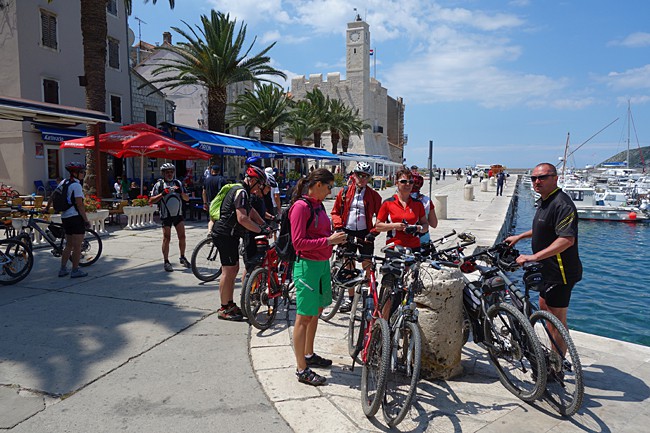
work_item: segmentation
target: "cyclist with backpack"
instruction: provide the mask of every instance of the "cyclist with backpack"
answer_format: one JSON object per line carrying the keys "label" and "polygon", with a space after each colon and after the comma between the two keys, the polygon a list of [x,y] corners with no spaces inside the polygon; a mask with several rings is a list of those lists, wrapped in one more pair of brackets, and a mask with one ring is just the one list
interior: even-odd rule
{"label": "cyclist with backpack", "polygon": [[[85,233],[85,229],[90,225],[85,211],[84,198],[81,182],[86,172],[85,164],[74,162],[66,163],[65,169],[70,173],[70,177],[64,180],[58,185],[56,190],[61,192],[65,202],[63,205],[59,205],[56,198],[54,199],[55,211],[61,211],[61,217],[66,239],[66,244],[61,256],[61,264],[58,276],[63,278],[69,274],[71,278],[77,278],[86,277],[88,274],[79,268],[79,263],[81,255],[81,249]],[[67,270],[67,263],[70,258],[72,264],[72,268],[71,272]]]}
{"label": "cyclist with backpack", "polygon": [[163,232],[162,251],[164,262],[164,270],[171,273],[174,269],[169,260],[169,247],[171,239],[171,226],[175,227],[179,244],[180,258],[180,263],[187,268],[191,266],[189,262],[185,257],[186,239],[183,212],[183,201],[189,201],[189,197],[180,181],[174,177],[175,171],[175,166],[170,163],[164,163],[160,169],[163,179],[161,179],[154,185],[149,202],[153,204],[158,203]]}
{"label": "cyclist with backpack", "polygon": [[235,280],[239,270],[239,241],[247,232],[268,234],[269,232],[262,217],[252,208],[251,195],[259,193],[265,186],[266,176],[262,168],[250,164],[245,172],[243,181],[239,184],[227,185],[222,188],[230,187],[228,191],[222,199],[219,212],[219,219],[215,221],[212,230],[213,241],[218,250],[222,268],[219,286],[221,306],[218,312],[218,318],[223,320],[240,321],[244,318],[240,307],[235,304],[233,296]]}
{"label": "cyclist with backpack", "polygon": [[[365,255],[372,255],[374,250],[374,238],[377,233],[374,227],[373,218],[377,215],[382,203],[381,196],[367,184],[373,175],[373,170],[368,162],[358,162],[351,177],[352,182],[341,190],[337,196],[331,212],[333,226],[335,230],[342,229],[350,236],[361,239],[365,239],[359,252]],[[344,312],[350,312],[355,289],[350,287],[347,300],[340,306],[339,311]],[[369,261],[365,261],[362,265],[364,269],[368,269]],[[352,247],[352,251],[356,251],[356,247]]]}
{"label": "cyclist with backpack", "polygon": [[[296,185],[289,214],[291,230],[291,239],[297,258],[294,264],[293,276],[296,292],[297,312],[293,336],[294,348],[297,364],[296,376],[300,382],[316,386],[323,385],[327,379],[312,371],[309,367],[330,367],[333,361],[321,357],[314,352],[314,343],[320,312],[332,302],[331,273],[329,260],[332,253],[332,246],[346,241],[348,235],[343,232],[332,233],[331,222],[322,202],[330,194],[333,187],[334,175],[326,168],[319,168],[310,172],[309,176],[301,178]],[[306,195],[302,194],[306,188]]]}

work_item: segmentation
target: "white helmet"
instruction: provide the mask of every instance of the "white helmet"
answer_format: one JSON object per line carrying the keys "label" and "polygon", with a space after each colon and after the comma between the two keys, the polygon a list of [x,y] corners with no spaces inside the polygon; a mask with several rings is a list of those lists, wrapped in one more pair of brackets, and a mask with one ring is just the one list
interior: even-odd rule
{"label": "white helmet", "polygon": [[365,173],[370,175],[371,176],[373,175],[373,171],[370,164],[362,161],[363,162],[358,162],[354,170],[355,173]]}
{"label": "white helmet", "polygon": [[162,172],[168,170],[174,170],[175,172],[175,166],[171,163],[165,163],[161,165],[160,170]]}

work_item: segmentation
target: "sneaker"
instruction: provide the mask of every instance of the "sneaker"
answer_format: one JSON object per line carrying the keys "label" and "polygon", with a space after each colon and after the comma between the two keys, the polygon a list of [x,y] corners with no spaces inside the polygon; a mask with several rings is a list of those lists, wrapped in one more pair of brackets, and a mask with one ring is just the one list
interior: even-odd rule
{"label": "sneaker", "polygon": [[350,299],[345,299],[339,308],[339,311],[345,313],[350,312],[352,307],[352,301],[348,300]]}
{"label": "sneaker", "polygon": [[320,386],[325,384],[326,378],[314,372],[308,367],[302,372],[295,371],[299,382],[307,384],[314,386]]}
{"label": "sneaker", "polygon": [[321,357],[315,353],[310,357],[306,357],[305,355],[305,360],[307,364],[308,367],[330,367],[332,364],[332,360],[326,359]]}
{"label": "sneaker", "polygon": [[73,269],[71,273],[70,274],[70,278],[79,278],[86,277],[88,274],[80,269]]}
{"label": "sneaker", "polygon": [[187,257],[181,256],[180,259],[180,263],[186,268],[190,268],[191,266],[190,262],[185,258]]}
{"label": "sneaker", "polygon": [[61,268],[58,274],[58,277],[64,277],[68,275],[69,273],[68,269],[66,268]]}
{"label": "sneaker", "polygon": [[174,271],[174,270],[170,262],[165,262],[164,265],[164,270],[168,272],[170,272]]}
{"label": "sneaker", "polygon": [[243,315],[241,309],[237,305],[233,304],[225,308],[221,307],[217,312],[218,316],[218,319],[232,321],[243,321]]}

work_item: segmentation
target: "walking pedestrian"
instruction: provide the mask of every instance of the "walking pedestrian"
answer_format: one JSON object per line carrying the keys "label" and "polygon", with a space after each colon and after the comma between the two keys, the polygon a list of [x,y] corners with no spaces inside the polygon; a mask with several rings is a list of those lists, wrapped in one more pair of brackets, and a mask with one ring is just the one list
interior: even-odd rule
{"label": "walking pedestrian", "polygon": [[504,172],[502,171],[496,175],[497,186],[496,193],[497,196],[502,196],[503,194],[503,189],[505,181],[506,176]]}
{"label": "walking pedestrian", "polygon": [[189,202],[189,196],[185,190],[181,181],[175,178],[175,166],[170,163],[164,163],[160,168],[163,178],[156,183],[151,191],[151,196],[149,200],[151,204],[158,204],[162,226],[163,235],[162,246],[162,251],[164,262],[163,267],[165,271],[170,272],[174,270],[169,260],[169,248],[171,240],[171,226],[175,228],[179,244],[180,262],[184,267],[189,268],[191,263],[185,258],[186,238],[183,213],[183,202]]}

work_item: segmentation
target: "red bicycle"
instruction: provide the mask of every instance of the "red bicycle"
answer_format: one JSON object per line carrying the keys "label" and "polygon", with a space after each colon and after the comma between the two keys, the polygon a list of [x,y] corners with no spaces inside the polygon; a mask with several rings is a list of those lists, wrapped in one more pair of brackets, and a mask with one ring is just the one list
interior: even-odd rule
{"label": "red bicycle", "polygon": [[293,290],[292,273],[292,264],[279,259],[274,244],[270,244],[267,236],[258,234],[255,238],[257,249],[258,262],[254,268],[247,276],[243,287],[242,306],[250,324],[260,330],[268,329],[272,324],[276,316],[280,300],[284,301],[285,307],[291,303],[291,294]]}
{"label": "red bicycle", "polygon": [[3,183],[0,183],[0,198],[7,199],[19,198],[20,194],[17,190],[14,189],[10,186]]}

